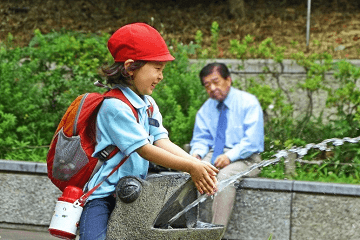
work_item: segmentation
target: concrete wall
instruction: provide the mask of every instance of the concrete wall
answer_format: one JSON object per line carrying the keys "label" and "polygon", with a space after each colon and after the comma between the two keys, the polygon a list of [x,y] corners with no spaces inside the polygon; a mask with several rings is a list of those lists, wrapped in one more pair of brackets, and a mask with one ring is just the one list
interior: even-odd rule
{"label": "concrete wall", "polygon": [[[360,193],[360,185],[340,184],[311,182],[247,178],[242,181],[238,187],[235,204],[228,228],[224,236],[226,239],[253,240],[267,239],[271,234],[274,240],[294,240],[311,239],[318,240],[339,239],[356,240],[360,239],[360,233],[359,229],[360,225],[360,203],[359,199]],[[209,199],[200,205],[200,219],[204,221],[210,221],[211,204],[211,200]]]}
{"label": "concrete wall", "polygon": [[[236,201],[228,228],[224,237],[230,239],[267,240],[271,233],[274,239],[294,240],[299,239],[337,239],[356,240],[360,239],[360,203],[359,199],[360,193],[360,185],[340,184],[265,179],[259,178],[245,178],[238,186]],[[46,164],[4,160],[0,160],[0,228],[10,228],[46,231],[51,219],[57,198],[62,194],[51,182],[46,176]],[[200,220],[210,222],[210,199],[200,205]]]}
{"label": "concrete wall", "polygon": [[42,230],[46,231],[50,223],[57,199],[62,193],[55,187],[47,177],[46,163],[35,163],[18,161],[0,160],[0,191],[1,195],[0,200],[0,227],[7,228],[12,228],[30,230]]}

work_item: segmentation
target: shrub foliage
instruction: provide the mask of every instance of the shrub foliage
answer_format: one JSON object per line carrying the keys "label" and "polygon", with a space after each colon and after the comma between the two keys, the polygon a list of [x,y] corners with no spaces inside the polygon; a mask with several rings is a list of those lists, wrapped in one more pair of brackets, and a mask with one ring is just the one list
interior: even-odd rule
{"label": "shrub foliage", "polygon": [[[76,96],[86,92],[103,91],[92,84],[97,80],[101,80],[98,71],[99,66],[113,61],[106,47],[109,34],[87,34],[66,31],[54,32],[44,35],[37,29],[29,46],[21,48],[12,46],[12,35],[8,36],[8,41],[0,44],[0,158],[13,160],[44,161],[53,134],[64,112]],[[283,69],[282,64],[285,48],[274,44],[270,37],[258,45],[253,44],[253,37],[249,35],[242,40],[230,40],[230,51],[236,59],[260,58],[273,59],[280,67],[280,71],[265,67],[259,81],[252,78],[247,79],[246,89],[240,83],[234,82],[233,86],[249,92],[257,96],[263,108],[265,119],[265,151],[262,155],[264,159],[269,159],[276,151],[296,146],[303,146],[308,143],[316,143],[328,138],[355,137],[359,135],[359,122],[360,92],[356,84],[360,76],[360,68],[355,66],[344,60],[334,63],[332,56],[327,53],[307,55],[298,48],[292,59],[306,70],[306,80],[297,86],[306,92],[309,99],[308,111],[300,117],[294,117],[294,105],[280,85],[275,89],[261,81],[265,74],[272,76],[275,82]],[[187,45],[175,42],[168,43],[170,50],[177,60],[167,64],[164,73],[164,80],[157,87],[153,95],[163,115],[164,125],[168,130],[172,141],[181,146],[191,140],[196,112],[207,98],[207,94],[201,84],[198,75],[200,67],[204,65],[201,59],[217,58],[218,53],[219,26],[215,21],[211,27],[212,46],[208,49],[202,47],[203,34],[199,29],[194,37],[195,42]],[[358,164],[359,144],[348,146],[333,147],[332,157],[325,158],[326,164],[321,166],[298,165],[297,179],[328,181],[359,182]],[[336,117],[324,122],[321,116],[315,118],[312,109],[312,99],[319,90],[328,91],[327,106],[334,108]],[[262,176],[274,178],[294,177],[284,175],[283,164],[263,168]],[[336,89],[329,87],[324,76],[327,71],[333,71],[338,85]],[[199,58],[199,64],[189,64],[189,56]],[[308,158],[316,159],[322,152],[316,152]],[[338,163],[352,163],[354,166],[337,164]]]}

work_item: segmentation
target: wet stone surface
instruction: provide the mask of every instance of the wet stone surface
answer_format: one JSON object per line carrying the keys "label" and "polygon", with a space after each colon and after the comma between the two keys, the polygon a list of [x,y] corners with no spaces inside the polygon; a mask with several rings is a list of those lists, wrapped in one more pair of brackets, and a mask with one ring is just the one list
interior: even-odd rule
{"label": "wet stone surface", "polygon": [[221,239],[225,229],[221,226],[210,225],[197,222],[198,214],[198,207],[194,207],[174,222],[174,225],[166,226],[166,222],[174,215],[196,199],[196,192],[195,187],[188,174],[174,173],[175,174],[163,175],[154,174],[148,177],[147,180],[140,180],[141,184],[141,192],[138,198],[134,201],[130,203],[126,203],[117,198],[116,206],[109,220],[107,236],[107,240],[129,239],[146,240],[150,239],[157,240],[170,240],[174,239],[191,240],[196,239],[198,240]]}

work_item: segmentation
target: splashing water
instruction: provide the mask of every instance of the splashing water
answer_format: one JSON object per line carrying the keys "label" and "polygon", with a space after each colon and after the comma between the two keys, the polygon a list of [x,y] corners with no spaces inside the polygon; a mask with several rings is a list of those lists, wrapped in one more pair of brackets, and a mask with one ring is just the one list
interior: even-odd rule
{"label": "splashing water", "polygon": [[[261,163],[253,165],[246,170],[235,175],[218,183],[218,189],[217,193],[221,192],[224,188],[235,182],[240,178],[248,174],[255,169],[261,167],[265,167],[271,164],[278,163],[282,157],[288,157],[288,151],[296,153],[298,157],[302,158],[303,156],[307,154],[308,150],[312,148],[317,148],[322,151],[330,151],[326,144],[332,142],[336,147],[345,143],[343,142],[358,143],[360,140],[360,136],[356,137],[357,138],[352,138],[346,137],[342,139],[335,138],[327,139],[317,144],[307,144],[304,149],[300,147],[298,148],[294,148],[287,150],[282,150],[275,154],[276,159],[263,161]],[[193,202],[184,208],[184,209],[169,220],[168,225],[169,226],[175,221],[182,215],[195,206],[200,203],[206,200],[209,195],[203,194],[197,199]]]}
{"label": "splashing water", "polygon": [[[262,161],[262,162],[258,164],[254,164],[244,171],[230,177],[230,178],[223,180],[218,183],[218,190],[216,194],[220,192],[224,189],[231,184],[235,183],[240,178],[248,174],[255,169],[260,167],[264,167],[270,165],[270,164],[274,164],[280,161],[281,157],[283,157],[283,154],[279,153],[281,154],[278,154],[276,159],[272,160]],[[198,198],[194,201],[185,207],[185,208],[170,219],[167,225],[169,226],[181,216],[192,208],[199,204],[199,203],[203,202],[207,199],[208,195],[204,194]]]}

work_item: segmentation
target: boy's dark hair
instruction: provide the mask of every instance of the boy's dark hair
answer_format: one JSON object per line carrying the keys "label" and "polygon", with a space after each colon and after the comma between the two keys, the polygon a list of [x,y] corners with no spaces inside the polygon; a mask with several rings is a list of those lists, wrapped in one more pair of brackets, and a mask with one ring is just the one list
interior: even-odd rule
{"label": "boy's dark hair", "polygon": [[[110,65],[105,65],[100,68],[100,75],[101,75],[106,78],[106,84],[113,86],[114,85],[119,84],[123,86],[130,86],[130,83],[131,77],[126,70],[124,64],[124,62],[115,62],[115,63],[109,66]],[[141,68],[143,66],[148,62],[139,60],[135,61],[129,66],[128,71],[134,71]]]}
{"label": "boy's dark hair", "polygon": [[222,63],[218,63],[214,62],[216,63],[211,63],[202,68],[199,75],[200,77],[201,84],[204,85],[203,80],[203,78],[216,71],[225,79],[230,76],[230,73],[226,65]]}

